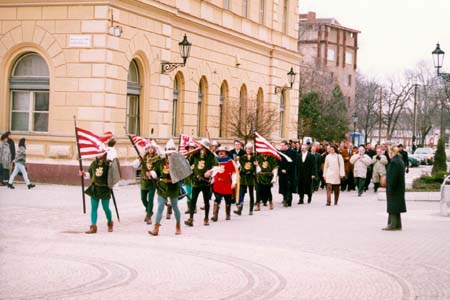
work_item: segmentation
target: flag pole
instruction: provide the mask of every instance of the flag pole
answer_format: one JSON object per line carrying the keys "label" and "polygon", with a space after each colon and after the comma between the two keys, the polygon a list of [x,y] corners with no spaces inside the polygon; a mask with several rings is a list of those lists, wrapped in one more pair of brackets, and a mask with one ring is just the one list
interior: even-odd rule
{"label": "flag pole", "polygon": [[140,153],[137,147],[133,141],[125,126],[124,127],[125,133],[126,133],[135,150],[136,151],[141,162],[143,162],[143,158]]}
{"label": "flag pole", "polygon": [[114,193],[112,187],[111,189],[111,193],[113,201],[113,202],[115,209],[118,221],[120,222],[120,218],[117,205]]}
{"label": "flag pole", "polygon": [[[77,129],[76,119],[75,114],[73,117],[74,121],[75,133],[77,146],[79,165],[79,169],[82,173],[83,169],[82,162],[81,158],[80,151],[79,139]],[[83,213],[86,214],[86,206],[84,190],[84,179],[82,174],[80,177],[81,181],[82,193]]]}

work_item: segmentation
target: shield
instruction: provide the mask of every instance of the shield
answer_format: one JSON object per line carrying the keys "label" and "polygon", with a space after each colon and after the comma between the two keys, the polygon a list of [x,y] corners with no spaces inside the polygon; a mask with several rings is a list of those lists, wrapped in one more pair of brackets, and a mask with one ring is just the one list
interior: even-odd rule
{"label": "shield", "polygon": [[172,182],[175,183],[187,177],[192,174],[192,170],[188,161],[181,153],[175,152],[169,155],[170,174]]}

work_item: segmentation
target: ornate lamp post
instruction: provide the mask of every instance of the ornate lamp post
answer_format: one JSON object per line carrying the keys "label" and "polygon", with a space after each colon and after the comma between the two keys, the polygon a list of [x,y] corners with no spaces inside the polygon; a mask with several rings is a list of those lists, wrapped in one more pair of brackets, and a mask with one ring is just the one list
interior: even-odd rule
{"label": "ornate lamp post", "polygon": [[190,54],[190,50],[192,45],[187,39],[186,33],[182,41],[178,43],[180,51],[180,55],[183,60],[183,63],[176,63],[164,61],[161,62],[161,74],[165,74],[172,71],[178,67],[180,66],[183,67],[185,66],[188,58]]}
{"label": "ornate lamp post", "polygon": [[352,142],[354,146],[355,145],[356,133],[355,135],[356,131],[356,124],[358,121],[358,117],[356,113],[356,111],[352,116],[353,123],[354,127],[353,136]]}
{"label": "ornate lamp post", "polygon": [[289,85],[289,87],[287,87],[275,86],[275,95],[284,91],[284,90],[291,89],[292,89],[293,85],[295,81],[295,77],[298,74],[293,71],[293,67],[291,67],[290,71],[287,73]]}
{"label": "ornate lamp post", "polygon": [[[435,49],[432,53],[434,65],[437,71],[437,75],[443,79],[448,82],[450,82],[450,73],[448,73],[440,72],[441,67],[442,69],[445,52],[440,48],[440,44],[438,42]],[[444,116],[445,106],[444,100],[445,99],[441,98],[441,122],[440,127],[441,137],[443,137],[445,142],[445,131],[444,120],[445,120]]]}

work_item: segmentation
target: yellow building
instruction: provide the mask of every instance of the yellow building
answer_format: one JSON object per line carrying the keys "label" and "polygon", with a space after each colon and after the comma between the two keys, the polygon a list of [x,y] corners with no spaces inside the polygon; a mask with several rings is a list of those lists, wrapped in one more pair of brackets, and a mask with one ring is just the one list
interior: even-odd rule
{"label": "yellow building", "polygon": [[[253,105],[280,109],[280,121],[269,138],[296,137],[298,94],[295,83],[293,90],[283,89],[281,95],[274,92],[276,86],[285,86],[288,80],[286,74],[292,66],[297,74],[300,57],[297,51],[298,25],[298,0],[142,0],[56,1],[18,0],[0,2],[0,132],[11,130],[15,140],[23,136],[27,138],[28,164],[33,181],[76,182],[77,157],[74,133],[74,115],[79,126],[99,134],[111,130],[119,141],[117,148],[124,167],[124,178],[133,178],[132,168],[127,166],[127,160],[136,156],[126,137],[125,128],[131,133],[154,138],[161,143],[171,137],[177,137],[180,132],[196,136],[206,136],[207,131],[212,139],[224,140],[231,137],[225,126],[229,112],[226,108],[237,102],[241,109]],[[162,62],[182,62],[179,45],[185,34],[192,46],[186,64],[168,72],[162,71]]]}

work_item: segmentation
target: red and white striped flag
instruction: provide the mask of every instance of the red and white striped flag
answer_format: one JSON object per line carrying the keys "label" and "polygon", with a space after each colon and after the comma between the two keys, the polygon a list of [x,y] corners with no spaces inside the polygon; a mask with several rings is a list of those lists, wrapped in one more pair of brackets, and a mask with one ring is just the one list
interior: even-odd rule
{"label": "red and white striped flag", "polygon": [[130,134],[131,139],[134,144],[142,148],[144,148],[151,143],[149,141],[143,137],[137,136],[133,134]]}
{"label": "red and white striped flag", "polygon": [[76,132],[80,150],[80,158],[90,158],[102,155],[106,153],[107,149],[104,143],[112,138],[112,132],[105,132],[103,136],[99,136],[87,130],[82,129],[76,126]]}
{"label": "red and white striped flag", "polygon": [[278,160],[282,160],[282,155],[288,162],[292,162],[292,160],[290,157],[279,151],[273,146],[263,137],[256,132],[255,133],[255,149],[257,153],[259,153],[271,156],[277,159]]}
{"label": "red and white striped flag", "polygon": [[182,154],[188,153],[187,152],[187,147],[189,143],[193,141],[193,139],[192,137],[187,135],[181,134],[180,137],[178,151]]}

